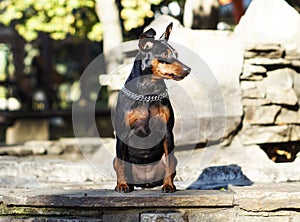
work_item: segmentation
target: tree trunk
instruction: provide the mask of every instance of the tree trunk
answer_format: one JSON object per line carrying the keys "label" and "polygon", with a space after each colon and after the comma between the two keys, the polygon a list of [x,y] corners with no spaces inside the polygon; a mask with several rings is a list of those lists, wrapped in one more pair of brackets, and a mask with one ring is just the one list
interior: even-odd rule
{"label": "tree trunk", "polygon": [[106,71],[109,75],[116,67],[122,63],[122,51],[115,49],[123,40],[121,26],[119,16],[119,12],[115,0],[96,0],[96,11],[100,21],[101,21],[103,29],[103,52],[105,53],[106,65]]}
{"label": "tree trunk", "polygon": [[[119,12],[115,0],[96,0],[96,11],[100,21],[101,21],[103,29],[103,50],[105,59],[106,67],[106,74],[110,74],[118,68],[123,62],[123,53],[118,46],[122,43],[123,39],[120,21],[119,16]],[[117,95],[117,92],[111,91],[108,86],[109,94],[108,104],[111,108],[113,105]]]}

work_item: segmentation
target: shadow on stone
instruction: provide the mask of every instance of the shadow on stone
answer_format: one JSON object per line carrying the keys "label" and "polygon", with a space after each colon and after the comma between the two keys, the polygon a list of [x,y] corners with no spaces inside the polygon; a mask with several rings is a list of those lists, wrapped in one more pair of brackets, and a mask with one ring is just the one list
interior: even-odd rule
{"label": "shadow on stone", "polygon": [[209,190],[216,189],[214,190],[221,189],[228,189],[228,185],[230,184],[236,186],[249,186],[253,184],[253,182],[246,177],[243,173],[240,166],[234,165],[230,165],[226,166],[221,166],[211,167],[205,168],[201,174],[196,181],[191,184],[187,189],[190,190]]}

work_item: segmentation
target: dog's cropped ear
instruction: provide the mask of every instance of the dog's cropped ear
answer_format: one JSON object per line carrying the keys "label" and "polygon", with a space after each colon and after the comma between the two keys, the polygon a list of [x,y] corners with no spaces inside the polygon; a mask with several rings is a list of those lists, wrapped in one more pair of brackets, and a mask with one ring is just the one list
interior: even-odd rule
{"label": "dog's cropped ear", "polygon": [[139,45],[138,43],[140,50],[145,51],[151,50],[152,49],[154,45],[154,41],[153,41],[156,34],[155,30],[151,28],[150,29],[140,35],[139,40]]}
{"label": "dog's cropped ear", "polygon": [[161,39],[165,39],[167,42],[169,39],[169,37],[173,27],[173,23],[171,22],[167,27],[165,32],[164,32],[160,38]]}

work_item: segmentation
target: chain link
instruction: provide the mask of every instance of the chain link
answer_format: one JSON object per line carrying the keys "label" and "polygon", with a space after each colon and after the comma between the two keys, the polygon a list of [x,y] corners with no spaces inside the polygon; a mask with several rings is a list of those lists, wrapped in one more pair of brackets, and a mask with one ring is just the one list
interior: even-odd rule
{"label": "chain link", "polygon": [[132,99],[135,100],[143,102],[149,102],[158,101],[162,99],[167,97],[168,95],[167,91],[164,92],[158,95],[139,95],[132,92],[125,88],[125,86],[124,85],[121,91],[123,94]]}

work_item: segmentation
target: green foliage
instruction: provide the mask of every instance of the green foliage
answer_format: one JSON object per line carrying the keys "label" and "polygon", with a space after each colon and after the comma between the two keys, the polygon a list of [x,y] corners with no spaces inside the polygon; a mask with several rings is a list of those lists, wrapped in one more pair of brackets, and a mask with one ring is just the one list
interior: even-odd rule
{"label": "green foliage", "polygon": [[31,41],[37,38],[39,32],[49,33],[50,37],[57,40],[59,39],[63,39],[68,35],[75,36],[79,38],[83,38],[87,37],[91,40],[96,41],[100,41],[102,37],[102,29],[95,11],[95,0],[4,0],[0,2],[0,22],[6,26],[13,25],[20,35],[24,37],[27,41]]}
{"label": "green foliage", "polygon": [[123,7],[122,11],[121,12],[121,17],[124,21],[124,27],[126,31],[128,31],[134,28],[144,25],[144,19],[147,17],[153,17],[154,13],[151,10],[151,6],[152,4],[156,5],[162,2],[162,0],[122,0],[121,3]]}
{"label": "green foliage", "polygon": [[[0,23],[5,25],[14,27],[20,35],[24,37],[28,42],[36,39],[39,32],[43,32],[48,33],[50,37],[56,40],[63,39],[68,35],[83,39],[83,38],[87,38],[93,41],[102,41],[102,26],[97,16],[95,9],[96,0],[0,0]],[[126,32],[144,25],[145,19],[153,17],[154,13],[151,9],[151,5],[158,5],[164,3],[168,3],[174,0],[119,0],[121,4],[120,16],[124,22],[123,26]],[[184,0],[177,0],[183,8]]]}

